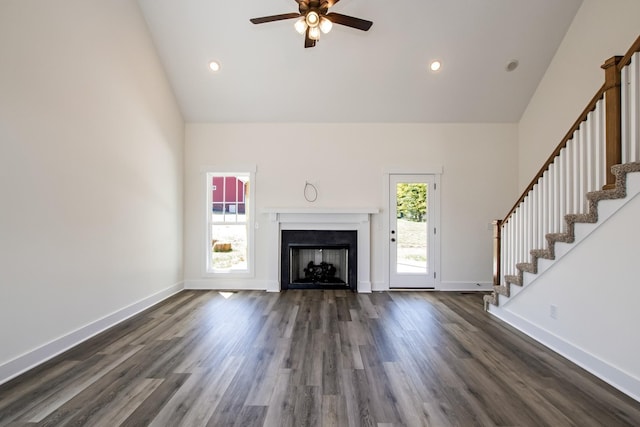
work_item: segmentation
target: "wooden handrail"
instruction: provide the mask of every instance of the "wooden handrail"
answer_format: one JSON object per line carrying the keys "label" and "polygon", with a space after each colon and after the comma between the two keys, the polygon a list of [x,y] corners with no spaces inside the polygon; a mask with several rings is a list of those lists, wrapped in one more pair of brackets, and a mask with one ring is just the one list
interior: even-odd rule
{"label": "wooden handrail", "polygon": [[550,165],[554,162],[556,157],[560,154],[560,151],[566,147],[568,141],[572,139],[574,133],[587,118],[588,114],[594,110],[598,101],[599,101],[604,97],[605,85],[603,85],[589,103],[580,115],[571,128],[548,158],[544,164],[507,214],[502,222],[505,223],[514,212],[527,195],[533,188],[538,181],[549,168]]}
{"label": "wooden handrail", "polygon": [[[552,153],[526,188],[505,217],[502,222],[506,222],[515,211],[542,176],[548,169],[563,148],[565,148],[568,142],[573,136],[574,132],[579,128],[582,122],[586,120],[589,113],[595,109],[597,103],[600,99],[604,98],[606,90],[612,86],[605,82],[585,108],[573,125]],[[640,52],[640,35],[631,46],[626,54],[621,57],[613,57],[618,59],[616,62],[617,70],[620,71],[631,62],[632,57],[636,52]]]}
{"label": "wooden handrail", "polygon": [[639,36],[632,45],[631,47],[618,63],[618,69],[621,71],[623,68],[631,63],[632,57],[635,53],[640,52],[640,36]]}

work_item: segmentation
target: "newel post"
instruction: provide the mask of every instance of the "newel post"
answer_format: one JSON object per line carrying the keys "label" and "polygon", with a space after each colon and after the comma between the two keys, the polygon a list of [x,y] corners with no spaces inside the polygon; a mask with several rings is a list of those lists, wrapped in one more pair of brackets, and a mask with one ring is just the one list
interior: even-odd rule
{"label": "newel post", "polygon": [[604,88],[606,111],[605,109],[606,143],[605,153],[606,157],[606,181],[603,189],[611,189],[615,187],[615,177],[611,171],[611,167],[622,162],[621,147],[621,74],[618,65],[622,58],[621,56],[614,56],[606,61],[602,66],[605,71],[605,84]]}
{"label": "newel post", "polygon": [[501,230],[502,220],[492,220],[493,232],[493,286],[500,286],[500,264],[501,242]]}

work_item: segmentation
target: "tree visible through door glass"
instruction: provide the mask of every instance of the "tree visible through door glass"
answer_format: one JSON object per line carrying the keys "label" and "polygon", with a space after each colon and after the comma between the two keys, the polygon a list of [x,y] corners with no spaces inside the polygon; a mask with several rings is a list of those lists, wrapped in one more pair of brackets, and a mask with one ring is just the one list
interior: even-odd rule
{"label": "tree visible through door glass", "polygon": [[428,216],[427,208],[428,188],[426,183],[397,183],[396,190],[397,237],[396,248],[396,268],[398,273],[419,273],[424,274],[428,273],[427,232],[428,227],[427,220]]}

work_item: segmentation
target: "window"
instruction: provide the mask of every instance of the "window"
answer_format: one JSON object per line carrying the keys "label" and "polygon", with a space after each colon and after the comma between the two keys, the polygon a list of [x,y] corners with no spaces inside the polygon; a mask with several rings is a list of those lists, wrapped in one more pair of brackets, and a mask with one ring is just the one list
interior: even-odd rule
{"label": "window", "polygon": [[251,209],[253,172],[219,172],[213,171],[206,173],[207,191],[207,220],[206,259],[206,272],[210,274],[224,274],[253,275],[253,217]]}

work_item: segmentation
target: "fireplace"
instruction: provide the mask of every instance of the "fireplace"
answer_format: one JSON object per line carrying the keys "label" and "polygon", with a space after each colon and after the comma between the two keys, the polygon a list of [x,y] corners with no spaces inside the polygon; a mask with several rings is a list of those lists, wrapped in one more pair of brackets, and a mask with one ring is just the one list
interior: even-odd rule
{"label": "fireplace", "polygon": [[280,251],[281,257],[281,289],[347,289],[357,291],[357,244],[358,238],[356,230],[282,230]]}
{"label": "fireplace", "polygon": [[[283,289],[289,289],[289,281],[283,282],[283,272],[290,271],[289,260],[290,251],[282,243],[283,231],[310,231],[314,234],[327,231],[351,231],[355,241],[350,243],[349,255],[347,258],[349,271],[353,271],[353,275],[347,277],[348,289],[353,289],[358,292],[371,293],[370,275],[371,263],[371,244],[370,240],[371,222],[371,216],[380,212],[377,208],[317,208],[305,207],[303,208],[263,208],[263,213],[269,214],[268,231],[272,247],[268,255],[268,279],[266,290],[270,292],[278,292]],[[319,244],[318,240],[305,243],[314,246]],[[334,244],[345,244],[345,242],[333,241]],[[287,268],[283,268],[283,263],[287,263]],[[283,260],[285,253],[287,258]],[[314,254],[314,264],[316,259]]]}

